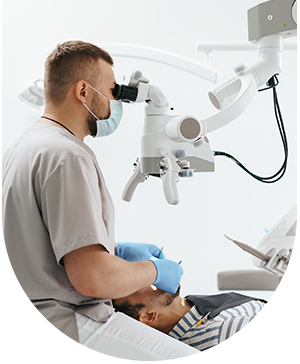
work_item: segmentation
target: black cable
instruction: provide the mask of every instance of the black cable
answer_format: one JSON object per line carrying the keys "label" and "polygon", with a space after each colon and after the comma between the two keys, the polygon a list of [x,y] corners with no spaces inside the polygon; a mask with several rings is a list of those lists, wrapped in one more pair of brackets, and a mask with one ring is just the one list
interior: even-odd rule
{"label": "black cable", "polygon": [[287,137],[285,131],[284,124],[281,112],[276,89],[279,83],[277,76],[278,75],[274,75],[268,82],[266,88],[259,90],[259,92],[271,89],[273,90],[273,94],[274,110],[277,123],[280,134],[282,141],[285,155],[283,163],[281,167],[278,172],[271,176],[267,177],[262,177],[255,174],[250,171],[240,162],[236,158],[229,154],[225,152],[217,151],[213,151],[215,156],[224,156],[234,161],[237,165],[254,178],[261,182],[266,183],[272,183],[276,182],[282,178],[286,171],[287,166],[288,154],[288,146]]}

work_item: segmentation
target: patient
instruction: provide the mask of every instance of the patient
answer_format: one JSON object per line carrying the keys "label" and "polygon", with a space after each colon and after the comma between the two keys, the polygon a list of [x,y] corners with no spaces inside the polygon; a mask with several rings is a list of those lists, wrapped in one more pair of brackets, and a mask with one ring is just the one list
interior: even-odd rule
{"label": "patient", "polygon": [[[253,319],[262,309],[266,301],[245,296],[233,293],[209,296],[188,296],[185,298],[180,297],[180,286],[175,294],[169,294],[153,286],[149,286],[139,291],[124,298],[112,300],[116,311],[122,312],[145,324],[161,331],[201,351],[208,349],[222,342],[237,332]],[[203,317],[209,314],[207,318]]]}

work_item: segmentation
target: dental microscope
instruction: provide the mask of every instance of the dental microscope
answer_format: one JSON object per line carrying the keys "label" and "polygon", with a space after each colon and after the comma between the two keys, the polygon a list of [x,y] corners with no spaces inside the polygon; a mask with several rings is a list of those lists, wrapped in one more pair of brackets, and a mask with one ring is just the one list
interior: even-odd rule
{"label": "dental microscope", "polygon": [[160,177],[162,181],[164,193],[168,203],[173,205],[178,204],[179,198],[176,184],[180,178],[192,177],[195,171],[214,171],[214,162],[208,139],[202,133],[203,127],[200,121],[195,117],[190,115],[180,116],[171,115],[171,112],[167,98],[159,88],[150,84],[148,79],[145,78],[140,71],[134,71],[128,78],[128,86],[117,86],[114,97],[131,102],[146,102],[143,132],[141,143],[141,156],[135,163],[135,169],[126,186],[122,198],[126,201],[130,201],[138,183],[145,181],[150,176]]}
{"label": "dental microscope", "polygon": [[124,201],[131,201],[134,192],[138,184],[145,181],[148,177],[153,176],[161,178],[165,197],[169,204],[174,205],[179,203],[177,184],[181,178],[191,178],[195,172],[214,172],[214,153],[211,149],[207,134],[224,126],[241,115],[253,100],[261,87],[267,83],[273,76],[282,73],[283,39],[297,35],[297,0],[272,0],[260,4],[248,10],[248,40],[256,44],[259,59],[254,65],[247,67],[243,64],[237,65],[234,69],[234,76],[223,84],[219,85],[209,92],[209,99],[218,111],[215,115],[203,120],[191,115],[172,115],[168,101],[162,90],[156,86],[150,84],[149,80],[138,70],[124,77],[124,84],[115,86],[114,97],[128,103],[146,103],[145,110],[145,116],[141,141],[140,156],[134,164],[134,170],[125,187],[122,197]]}

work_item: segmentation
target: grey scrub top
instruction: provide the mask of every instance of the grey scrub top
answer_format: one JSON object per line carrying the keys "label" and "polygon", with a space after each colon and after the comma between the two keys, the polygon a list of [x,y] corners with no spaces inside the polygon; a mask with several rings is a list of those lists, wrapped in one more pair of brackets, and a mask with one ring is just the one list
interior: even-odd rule
{"label": "grey scrub top", "polygon": [[82,295],[73,288],[66,274],[62,259],[66,254],[79,248],[95,244],[102,244],[110,254],[114,254],[114,207],[94,153],[88,146],[64,129],[58,127],[34,123],[24,134],[3,156],[3,223],[4,237],[9,257],[15,273],[24,291],[37,308],[50,322],[67,335],[78,341],[78,335],[74,311],[81,312],[98,321],[106,321],[113,312],[111,301]]}

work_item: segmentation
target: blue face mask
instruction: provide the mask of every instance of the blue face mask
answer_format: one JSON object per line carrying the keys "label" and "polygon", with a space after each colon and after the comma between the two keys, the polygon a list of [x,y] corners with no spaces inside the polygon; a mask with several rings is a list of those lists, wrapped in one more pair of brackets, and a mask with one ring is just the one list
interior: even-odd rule
{"label": "blue face mask", "polygon": [[95,138],[105,136],[107,136],[111,134],[116,130],[120,123],[123,113],[123,109],[122,102],[119,100],[111,100],[107,98],[97,90],[91,86],[87,85],[103,97],[109,102],[110,102],[110,115],[108,119],[105,119],[101,120],[89,109],[85,103],[83,103],[83,104],[90,113],[96,118],[97,128],[97,132],[95,136]]}

